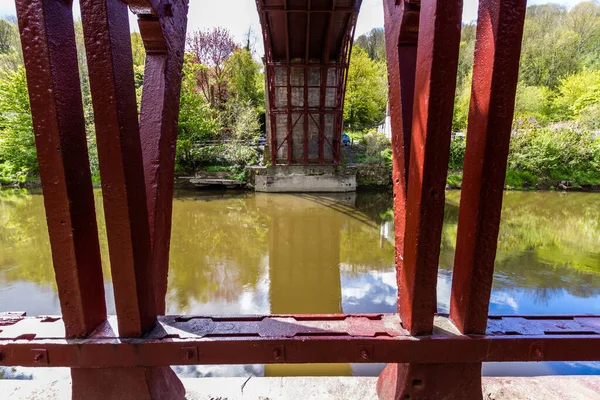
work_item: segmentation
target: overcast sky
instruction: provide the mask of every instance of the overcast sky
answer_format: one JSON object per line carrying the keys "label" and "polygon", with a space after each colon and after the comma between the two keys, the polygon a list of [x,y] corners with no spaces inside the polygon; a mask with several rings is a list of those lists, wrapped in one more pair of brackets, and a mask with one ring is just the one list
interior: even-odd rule
{"label": "overcast sky", "polygon": [[[188,33],[198,29],[204,29],[219,26],[229,29],[238,42],[242,41],[250,26],[258,39],[256,43],[257,53],[262,54],[262,41],[259,36],[260,28],[258,16],[254,0],[190,0]],[[383,11],[382,0],[363,0],[357,24],[356,37],[375,27],[383,27]],[[477,0],[464,0],[463,22],[469,22],[477,18]],[[0,16],[15,15],[15,9],[14,0],[0,0]],[[560,0],[552,2],[573,6],[581,0]],[[528,4],[538,4],[549,3],[549,0],[530,0]],[[137,30],[137,26],[132,23],[133,30]],[[75,13],[79,13],[77,4]],[[130,21],[135,22],[133,16]]]}

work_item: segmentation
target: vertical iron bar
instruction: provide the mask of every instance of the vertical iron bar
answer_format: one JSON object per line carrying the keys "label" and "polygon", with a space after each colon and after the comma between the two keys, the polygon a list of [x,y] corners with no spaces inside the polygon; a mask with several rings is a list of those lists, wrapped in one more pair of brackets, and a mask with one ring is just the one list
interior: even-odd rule
{"label": "vertical iron bar", "polygon": [[291,102],[292,98],[291,81],[290,48],[289,16],[287,0],[284,0],[285,18],[285,32],[286,54],[287,100],[287,163],[288,165],[292,163],[293,155],[293,140],[292,115],[291,111],[292,107]]}
{"label": "vertical iron bar", "polygon": [[150,16],[144,13],[138,14],[138,22],[141,34],[146,50],[146,60],[140,119],[140,134],[142,142],[142,149],[150,234],[152,249],[153,276],[155,280],[157,312],[160,316],[165,313],[172,217],[175,161],[177,140],[181,82],[181,74],[184,56],[188,5],[187,0],[183,0],[175,3],[164,4],[156,10],[156,16]]}
{"label": "vertical iron bar", "polygon": [[409,8],[407,2],[401,6],[393,6],[388,2],[384,2],[384,19],[386,35],[386,48],[389,92],[388,97],[392,138],[393,168],[392,175],[394,192],[393,196],[395,221],[395,263],[397,271],[402,268],[404,249],[404,241],[406,218],[406,202],[408,187],[408,176],[412,127],[415,80],[417,48],[417,39],[419,19],[419,7]]}
{"label": "vertical iron bar", "polygon": [[344,51],[344,61],[345,66],[343,70],[343,77],[342,82],[339,83],[340,87],[340,93],[338,97],[339,102],[338,106],[342,113],[338,115],[339,127],[334,131],[338,137],[332,139],[335,147],[334,154],[334,164],[340,164],[341,158],[341,136],[343,128],[343,110],[345,99],[347,79],[348,79],[350,62],[352,49],[356,27],[357,11],[349,15],[349,23],[352,27],[352,29],[347,42],[346,43],[347,48]]}
{"label": "vertical iron bar", "polygon": [[[142,336],[155,324],[159,303],[163,310],[168,258],[162,256],[168,249],[168,242],[157,244],[166,248],[154,248],[154,261],[151,234],[164,237],[164,227],[159,225],[154,231],[150,229],[149,213],[145,183],[144,167],[135,93],[128,12],[127,6],[119,0],[81,0],[81,8],[95,116],[106,220],[118,323],[120,337]],[[150,400],[159,398],[180,399],[186,397],[183,386],[171,368],[167,366],[142,368],[80,368],[72,370],[72,390],[74,399],[100,400],[118,397]],[[151,60],[154,51],[162,48],[159,37],[166,32],[153,26],[151,33],[141,24],[141,31]],[[160,76],[145,74],[145,86],[151,87],[158,82],[161,87],[169,86]],[[186,7],[181,5],[172,11],[182,24],[181,13],[187,13]],[[160,111],[161,92],[152,98],[155,111]],[[162,14],[167,10],[151,10],[165,22],[169,23],[169,15]],[[157,123],[161,135],[165,130],[160,124],[164,115],[159,115]],[[178,80],[173,76],[170,84],[178,89]],[[167,96],[166,100],[178,108],[176,100]],[[160,160],[163,168],[168,167],[164,160]],[[181,68],[176,62],[171,68]],[[164,23],[167,34],[172,33]],[[161,65],[160,73],[164,71],[165,65]],[[177,117],[167,113],[167,118]],[[163,185],[154,190],[165,189]],[[157,187],[164,183],[158,180]]]}
{"label": "vertical iron bar", "polygon": [[127,5],[119,1],[106,1],[80,0],[81,10],[95,120],[99,162],[103,192],[103,199],[116,307],[120,335],[127,337],[140,336],[153,326],[157,315],[151,259],[151,250],[141,145],[136,102],[128,13]]}
{"label": "vertical iron bar", "polygon": [[[328,17],[327,33],[325,37],[325,41],[323,49],[321,72],[320,105],[320,114],[319,119],[320,123],[319,132],[319,164],[324,164],[324,152],[325,130],[325,109],[327,85],[330,53],[330,49],[333,33],[333,28],[335,15],[336,0],[332,0],[332,7],[331,12]],[[334,130],[335,128],[335,120],[334,122]]]}
{"label": "vertical iron bar", "polygon": [[[456,80],[462,1],[426,0],[419,3],[405,2],[394,9],[386,6],[386,36],[393,36],[388,41],[388,68],[390,80],[390,110],[392,115],[395,195],[396,231],[397,243],[396,266],[399,291],[399,311],[404,325],[413,335],[431,334],[433,325],[433,315],[436,310],[436,287],[444,203],[453,103]],[[424,399],[437,398],[478,400],[482,398],[481,383],[481,364],[388,364],[378,379],[377,393],[381,399]],[[414,87],[414,103],[407,99]],[[418,31],[418,39],[415,64],[415,35]],[[405,159],[410,146],[410,160]]]}
{"label": "vertical iron bar", "polygon": [[60,303],[67,337],[83,337],[95,330],[106,318],[106,308],[93,192],[89,162],[72,11],[72,2],[67,0],[17,0],[16,5],[29,93],[37,153],[53,261]]}
{"label": "vertical iron bar", "polygon": [[308,68],[309,52],[310,34],[311,0],[308,0],[308,8],[306,28],[305,51],[304,81],[304,148],[304,164],[307,165],[308,163],[308,101]]}
{"label": "vertical iron bar", "polygon": [[415,82],[415,94],[409,171],[403,267],[399,271],[399,311],[405,327],[414,335],[430,334],[433,326],[433,315],[436,310],[436,289],[442,225],[444,212],[445,191],[458,60],[462,7],[462,0],[423,0],[421,4]]}
{"label": "vertical iron bar", "polygon": [[526,0],[480,0],[478,16],[472,88],[460,210],[452,287],[450,317],[462,333],[483,334],[486,328],[501,212],[503,192],[513,115],[526,4]]}

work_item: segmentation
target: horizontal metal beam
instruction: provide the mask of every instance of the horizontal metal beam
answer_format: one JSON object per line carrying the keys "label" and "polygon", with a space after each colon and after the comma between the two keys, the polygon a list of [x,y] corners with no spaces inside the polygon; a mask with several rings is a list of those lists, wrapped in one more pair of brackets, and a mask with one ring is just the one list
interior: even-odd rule
{"label": "horizontal metal beam", "polygon": [[336,109],[332,109],[324,111],[321,111],[317,109],[313,109],[305,110],[302,108],[293,108],[289,110],[282,108],[275,108],[270,112],[275,115],[300,114],[330,115],[343,114],[343,110]]}
{"label": "horizontal metal beam", "polygon": [[284,61],[267,61],[266,64],[267,66],[280,67],[285,67],[290,66],[299,68],[312,67],[318,67],[341,68],[345,68],[349,66],[349,63],[342,62],[322,63],[324,62],[310,61],[310,59],[307,63],[304,59],[299,58],[297,61],[291,60],[290,62]]}
{"label": "horizontal metal beam", "polygon": [[261,9],[267,12],[275,12],[298,13],[306,13],[310,14],[319,13],[358,13],[358,9],[351,7],[336,7],[335,10],[327,9],[311,9],[296,7],[289,7],[285,8],[284,6],[263,6]]}
{"label": "horizontal metal beam", "polygon": [[446,316],[436,316],[433,334],[417,337],[409,335],[396,314],[378,314],[374,315],[298,315],[221,317],[195,316],[172,316],[160,317],[155,328],[142,338],[120,338],[117,331],[116,320],[111,318],[87,339],[64,339],[64,325],[61,317],[26,317],[15,315],[0,317],[0,366],[101,367],[124,367],[199,364],[288,363],[331,363],[335,362],[390,363],[465,363],[495,361],[589,361],[600,360],[600,316],[560,317],[489,317],[486,335],[461,335]]}

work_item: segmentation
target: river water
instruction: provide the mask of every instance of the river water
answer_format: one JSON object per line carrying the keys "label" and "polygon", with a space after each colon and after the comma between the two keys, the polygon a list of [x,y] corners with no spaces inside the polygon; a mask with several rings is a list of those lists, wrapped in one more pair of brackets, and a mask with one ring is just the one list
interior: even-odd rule
{"label": "river water", "polygon": [[[170,314],[335,313],[375,313],[395,311],[397,292],[393,262],[393,214],[390,194],[297,195],[238,192],[179,192],[175,195],[167,309]],[[490,314],[600,314],[600,194],[541,192],[505,192]],[[60,314],[41,193],[22,190],[0,190],[0,311],[26,311],[29,315]],[[383,366],[360,364],[294,366],[270,365],[174,367],[181,376],[318,375],[377,375]],[[448,191],[438,278],[438,311],[448,312],[460,192]],[[600,363],[490,363],[483,365],[485,375],[600,374]],[[96,200],[109,314],[114,312],[101,193],[96,191]],[[30,377],[30,368],[10,372],[7,376]]]}

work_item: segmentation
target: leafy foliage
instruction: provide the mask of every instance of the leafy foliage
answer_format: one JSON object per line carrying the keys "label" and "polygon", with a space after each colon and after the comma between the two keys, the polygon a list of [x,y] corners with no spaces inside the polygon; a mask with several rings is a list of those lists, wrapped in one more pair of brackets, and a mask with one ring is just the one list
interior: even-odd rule
{"label": "leafy foliage", "polygon": [[225,64],[229,79],[228,82],[230,89],[237,102],[248,103],[254,107],[260,108],[264,111],[264,95],[265,97],[264,79],[261,73],[261,66],[252,57],[250,51],[244,48],[234,50],[233,54],[227,59]]}
{"label": "leafy foliage", "polygon": [[574,171],[595,171],[600,177],[600,139],[594,139],[593,134],[567,129],[534,129],[520,130],[514,133],[511,142],[508,163],[508,168],[515,171],[527,172],[539,176],[555,179],[568,178]]}
{"label": "leafy foliage", "polygon": [[194,143],[198,141],[209,140],[214,138],[218,129],[217,121],[213,118],[212,113],[209,107],[205,102],[197,86],[197,77],[198,71],[207,67],[194,62],[192,54],[186,54],[182,74],[182,82],[180,98],[180,104],[178,128],[177,154],[176,158],[179,170],[192,167],[194,163]]}
{"label": "leafy foliage", "polygon": [[215,109],[222,109],[228,97],[227,84],[226,61],[234,52],[238,47],[230,33],[227,29],[216,27],[211,30],[197,31],[187,38],[188,51],[195,56],[195,61],[207,67],[198,71],[197,77],[199,86],[203,94],[206,101]]}
{"label": "leafy foliage", "polygon": [[15,72],[7,71],[0,72],[0,176],[14,181],[23,182],[27,176],[36,174],[38,169],[31,114],[24,67],[19,67]]}
{"label": "leafy foliage", "polygon": [[571,75],[562,80],[558,89],[558,94],[554,101],[554,120],[575,120],[579,119],[582,113],[589,113],[589,108],[597,107],[600,103],[600,70],[589,70],[585,69],[579,73]]}
{"label": "leafy foliage", "polygon": [[351,130],[371,128],[377,125],[385,116],[385,112],[387,100],[387,75],[385,69],[385,64],[376,62],[370,59],[366,51],[360,47],[354,46],[349,67],[348,78],[346,89],[344,109],[344,124]]}
{"label": "leafy foliage", "polygon": [[386,56],[384,28],[373,28],[372,30],[358,37],[355,42],[355,46],[359,47],[366,51],[370,59],[374,61],[385,61]]}

